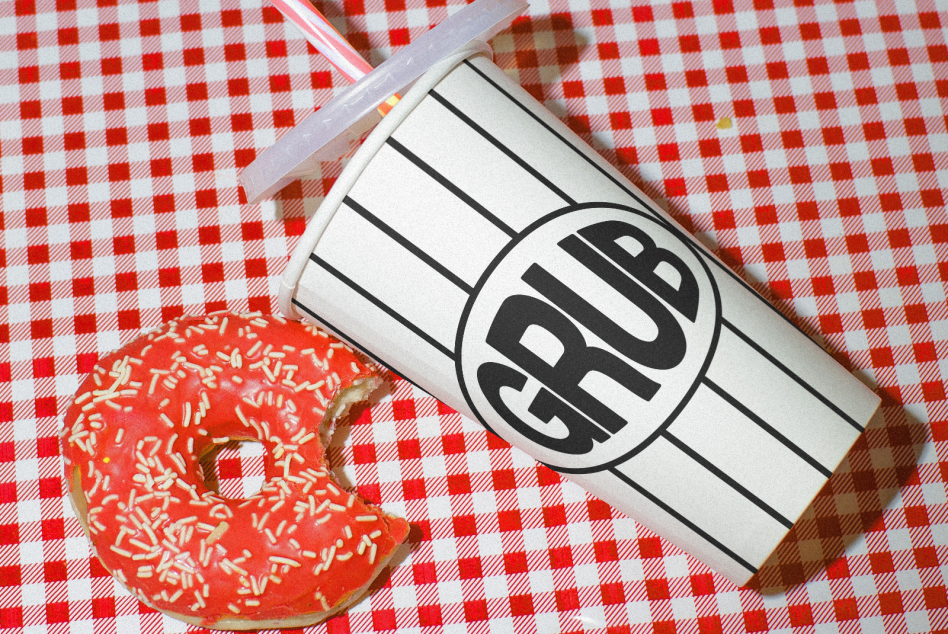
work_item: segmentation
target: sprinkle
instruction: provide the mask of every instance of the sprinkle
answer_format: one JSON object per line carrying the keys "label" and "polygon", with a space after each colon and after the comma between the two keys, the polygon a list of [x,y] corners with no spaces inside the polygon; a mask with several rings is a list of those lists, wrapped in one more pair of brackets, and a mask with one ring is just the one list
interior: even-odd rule
{"label": "sprinkle", "polygon": [[374,564],[376,556],[377,550],[377,544],[373,543],[370,550],[370,564]]}
{"label": "sprinkle", "polygon": [[268,560],[278,564],[288,565],[294,567],[301,567],[301,563],[293,559],[279,556],[269,556]]}
{"label": "sprinkle", "polygon": [[221,521],[205,539],[208,545],[214,544],[229,528],[229,524],[225,521]]}
{"label": "sprinkle", "polygon": [[131,558],[133,553],[124,549],[118,547],[114,545],[110,545],[110,550],[119,554],[126,557]]}
{"label": "sprinkle", "polygon": [[233,613],[238,614],[240,613],[240,609],[238,607],[231,603],[230,602],[227,606],[229,610],[231,610]]}

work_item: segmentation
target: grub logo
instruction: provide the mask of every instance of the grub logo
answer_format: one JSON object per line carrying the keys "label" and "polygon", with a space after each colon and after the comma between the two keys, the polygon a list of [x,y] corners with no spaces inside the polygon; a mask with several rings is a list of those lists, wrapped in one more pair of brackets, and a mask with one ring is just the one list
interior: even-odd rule
{"label": "grub logo", "polygon": [[713,353],[719,324],[719,299],[710,273],[690,241],[643,212],[610,204],[582,205],[552,214],[524,232],[493,262],[465,310],[459,333],[458,377],[469,404],[485,425],[558,471],[587,472],[601,470],[640,451],[670,422],[691,396]]}

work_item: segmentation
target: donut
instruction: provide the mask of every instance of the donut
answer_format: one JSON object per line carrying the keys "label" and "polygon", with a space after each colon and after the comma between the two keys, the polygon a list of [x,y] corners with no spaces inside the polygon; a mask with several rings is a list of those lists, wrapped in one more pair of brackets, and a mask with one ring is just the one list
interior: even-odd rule
{"label": "donut", "polygon": [[[374,373],[345,345],[313,326],[259,314],[216,314],[205,317],[183,317],[140,337],[102,359],[79,388],[66,413],[61,437],[70,499],[98,558],[107,570],[144,603],[168,615],[194,625],[223,630],[268,629],[311,625],[338,613],[358,601],[407,537],[409,525],[341,488],[331,476],[324,446],[334,421],[381,383]],[[247,499],[227,499],[207,485],[201,461],[233,440],[253,440],[265,446],[265,484]]]}

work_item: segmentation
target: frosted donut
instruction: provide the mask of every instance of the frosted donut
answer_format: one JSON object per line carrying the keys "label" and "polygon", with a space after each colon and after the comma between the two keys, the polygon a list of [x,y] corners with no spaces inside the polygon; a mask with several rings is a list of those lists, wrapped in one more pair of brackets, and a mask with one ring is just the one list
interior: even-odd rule
{"label": "frosted donut", "polygon": [[[62,440],[70,499],[99,559],[110,572],[143,602],[179,620],[200,626],[229,630],[301,627],[327,619],[358,600],[407,536],[409,524],[366,504],[334,483],[328,472],[323,442],[329,424],[378,385],[380,380],[344,345],[312,326],[259,315],[216,314],[209,317],[184,317],[142,336],[102,359],[79,389],[66,414]],[[265,485],[248,499],[227,499],[207,487],[199,459],[230,439],[262,442],[265,448]]]}

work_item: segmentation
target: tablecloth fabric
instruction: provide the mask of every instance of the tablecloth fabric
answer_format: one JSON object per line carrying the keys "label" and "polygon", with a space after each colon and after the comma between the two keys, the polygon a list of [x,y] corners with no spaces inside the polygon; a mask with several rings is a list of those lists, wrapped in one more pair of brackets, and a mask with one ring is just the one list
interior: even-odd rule
{"label": "tablecloth fabric", "polygon": [[[883,398],[884,424],[868,431],[750,589],[738,589],[700,563],[396,376],[377,404],[359,408],[331,446],[336,472],[363,495],[413,522],[412,550],[368,600],[312,632],[759,632],[924,632],[948,629],[948,499],[948,409],[945,396],[948,371],[948,219],[944,210],[948,183],[948,9],[931,1],[722,0],[682,2],[534,0],[528,13],[493,41],[496,62],[596,148]],[[67,400],[97,358],[143,330],[180,315],[224,309],[276,311],[275,289],[289,253],[342,166],[337,162],[259,206],[248,206],[235,180],[240,168],[345,84],[275,10],[255,0],[0,0],[0,622],[0,629],[30,632],[172,632],[188,628],[145,607],[116,586],[93,557],[63,495],[57,431]],[[375,65],[462,6],[455,0],[345,0],[316,4]],[[218,462],[222,486],[233,495],[260,482],[260,457],[229,452]]]}

